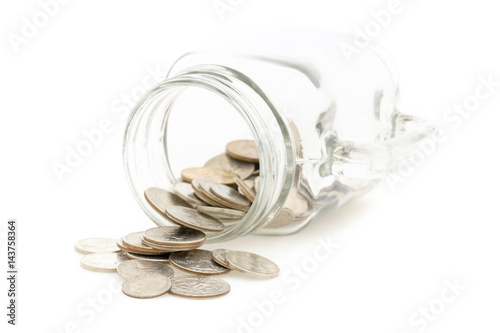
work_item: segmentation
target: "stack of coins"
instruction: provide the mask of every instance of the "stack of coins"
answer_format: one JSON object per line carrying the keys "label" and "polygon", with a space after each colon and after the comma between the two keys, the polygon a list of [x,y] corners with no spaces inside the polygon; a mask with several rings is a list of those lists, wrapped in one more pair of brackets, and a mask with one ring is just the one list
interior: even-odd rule
{"label": "stack of coins", "polygon": [[[125,281],[122,287],[123,294],[138,298],[147,298],[159,296],[168,292],[177,295],[196,298],[219,296],[229,292],[230,288],[228,283],[212,276],[235,270],[257,278],[270,278],[278,276],[279,268],[275,263],[261,256],[247,252],[219,249],[212,251],[200,249],[206,239],[206,232],[219,232],[242,219],[250,208],[255,198],[259,186],[258,151],[254,141],[248,140],[231,141],[226,147],[226,152],[211,159],[202,167],[183,169],[181,176],[183,181],[174,185],[173,193],[165,189],[152,187],[145,190],[144,197],[154,210],[175,225],[156,227],[143,231],[127,234],[119,240],[101,238],[82,240],[75,245],[76,250],[86,255],[81,260],[82,267],[96,271],[117,272]],[[281,226],[294,221],[295,215],[289,209],[285,209],[275,219]],[[168,264],[192,275],[174,276],[174,272]]]}

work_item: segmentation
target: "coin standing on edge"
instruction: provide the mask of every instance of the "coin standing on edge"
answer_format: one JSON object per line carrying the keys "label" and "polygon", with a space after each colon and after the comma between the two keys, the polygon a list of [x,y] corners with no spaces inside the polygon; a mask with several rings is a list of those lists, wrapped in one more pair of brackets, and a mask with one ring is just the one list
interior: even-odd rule
{"label": "coin standing on edge", "polygon": [[99,237],[101,238],[89,238],[81,240],[75,243],[75,250],[80,253],[85,254],[104,252],[119,252],[120,248],[116,244],[116,239],[110,238],[105,238]]}
{"label": "coin standing on edge", "polygon": [[171,280],[172,286],[169,293],[181,296],[195,298],[204,298],[220,296],[226,294],[230,291],[230,285],[225,281],[217,278],[200,276],[186,275],[172,278]]}
{"label": "coin standing on edge", "polygon": [[171,283],[170,278],[164,275],[156,274],[141,274],[128,279],[122,284],[122,291],[125,295],[136,298],[151,298],[163,295],[169,291],[171,287]]}
{"label": "coin standing on edge", "polygon": [[279,272],[279,267],[275,263],[268,259],[259,255],[253,253],[241,251],[230,251],[226,256],[228,263],[230,268],[249,275],[256,278],[272,278],[278,276]]}

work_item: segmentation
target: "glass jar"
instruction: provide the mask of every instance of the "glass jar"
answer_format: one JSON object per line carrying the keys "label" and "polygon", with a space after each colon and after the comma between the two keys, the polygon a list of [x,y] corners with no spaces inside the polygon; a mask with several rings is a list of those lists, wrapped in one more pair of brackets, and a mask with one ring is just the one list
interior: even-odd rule
{"label": "glass jar", "polygon": [[[379,47],[370,45],[348,60],[343,53],[342,45],[353,42],[352,37],[318,32],[293,31],[250,37],[201,51],[185,54],[173,64],[166,79],[148,91],[133,109],[126,128],[123,151],[127,178],[137,202],[156,225],[169,225],[168,221],[147,203],[143,195],[145,188],[158,187],[170,190],[179,179],[182,168],[202,165],[211,157],[224,151],[224,142],[254,137],[259,153],[260,181],[254,202],[243,219],[222,232],[206,234],[208,241],[224,241],[253,232],[269,235],[281,235],[293,233],[305,227],[318,213],[338,208],[371,188],[385,175],[396,170],[401,162],[417,149],[418,144],[436,132],[434,127],[415,117],[400,113],[397,106],[398,84],[394,67]],[[292,219],[279,216],[292,212]]]}

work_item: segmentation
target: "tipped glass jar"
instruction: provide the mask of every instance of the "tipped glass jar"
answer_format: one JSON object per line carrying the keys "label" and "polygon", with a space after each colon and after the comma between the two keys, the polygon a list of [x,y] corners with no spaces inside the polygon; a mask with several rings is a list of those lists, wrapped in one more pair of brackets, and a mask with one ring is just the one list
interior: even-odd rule
{"label": "tipped glass jar", "polygon": [[259,187],[251,208],[240,221],[222,231],[206,234],[209,241],[224,241],[255,232],[268,235],[281,235],[293,233],[303,228],[321,211],[336,209],[372,188],[383,177],[394,170],[425,140],[436,133],[436,129],[423,120],[398,112],[398,86],[395,69],[378,46],[367,47],[348,60],[344,55],[340,45],[353,42],[350,37],[325,33],[293,31],[245,38],[213,48],[186,54],[174,63],[165,79],[146,93],[133,109],[127,125],[123,150],[126,174],[136,200],[152,221],[158,225],[169,224],[168,220],[152,208],[144,198],[144,191],[153,186],[172,191],[184,168],[201,166],[212,157],[224,152],[227,142],[239,139],[254,139],[258,149],[260,174]]}

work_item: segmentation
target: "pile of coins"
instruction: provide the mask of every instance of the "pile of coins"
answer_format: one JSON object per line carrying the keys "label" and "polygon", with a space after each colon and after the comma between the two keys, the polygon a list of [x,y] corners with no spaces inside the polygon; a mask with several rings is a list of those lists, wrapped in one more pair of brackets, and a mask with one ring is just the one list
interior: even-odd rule
{"label": "pile of coins", "polygon": [[[206,232],[218,232],[243,218],[254,200],[258,186],[258,152],[254,141],[247,140],[231,141],[226,148],[226,152],[211,159],[201,168],[191,168],[183,170],[181,175],[183,182],[175,184],[173,193],[161,188],[147,188],[144,194],[147,201],[155,210],[174,225],[151,228],[143,232],[134,232],[123,237],[118,241],[106,238],[85,239],[76,243],[75,247],[78,252],[85,254],[81,261],[82,267],[95,271],[116,272],[125,280],[122,286],[123,293],[131,297],[142,298],[156,297],[169,292],[176,295],[190,297],[211,297],[226,294],[231,288],[226,281],[211,276],[235,270],[257,278],[271,278],[279,275],[279,267],[272,261],[254,253],[221,249],[210,251],[198,248],[206,241]],[[174,276],[174,271],[168,264],[193,275]]]}

